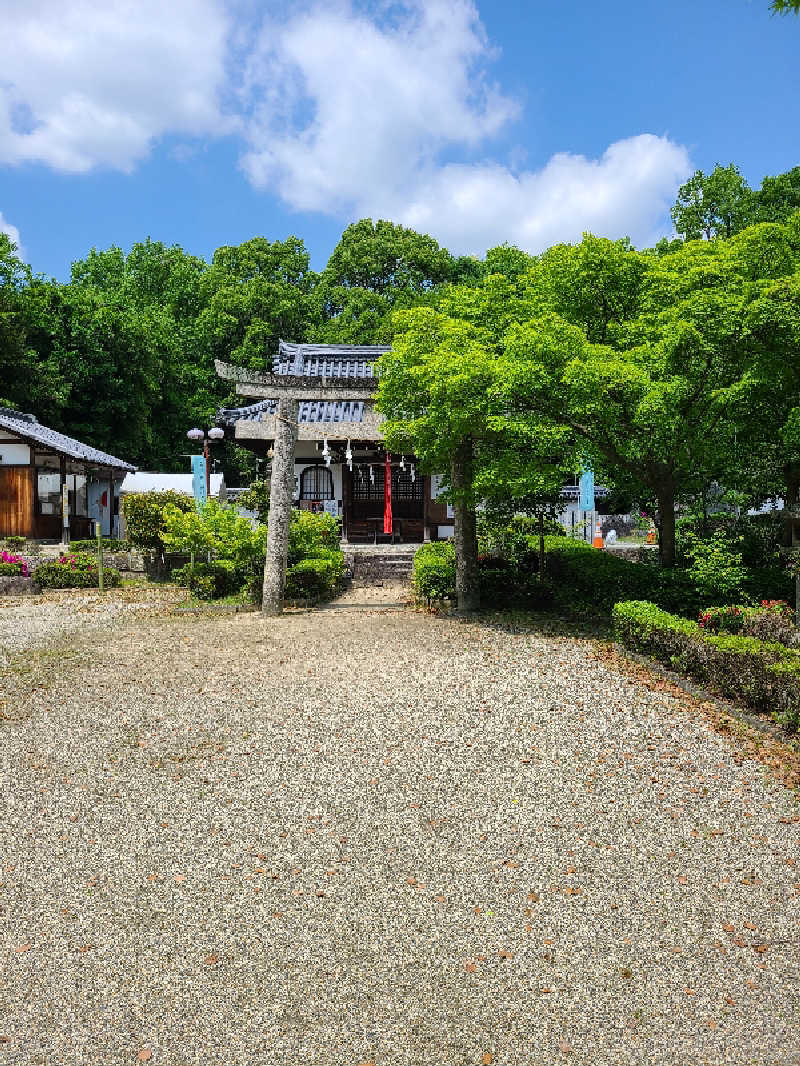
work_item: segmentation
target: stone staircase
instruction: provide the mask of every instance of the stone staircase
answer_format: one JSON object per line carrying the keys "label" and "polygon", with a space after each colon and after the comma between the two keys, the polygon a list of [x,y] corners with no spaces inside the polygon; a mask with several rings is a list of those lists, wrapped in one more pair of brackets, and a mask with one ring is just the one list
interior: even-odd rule
{"label": "stone staircase", "polygon": [[386,544],[384,545],[342,545],[346,565],[351,569],[353,585],[358,586],[380,585],[386,583],[409,583],[411,574],[414,556],[419,545],[413,544],[396,545]]}

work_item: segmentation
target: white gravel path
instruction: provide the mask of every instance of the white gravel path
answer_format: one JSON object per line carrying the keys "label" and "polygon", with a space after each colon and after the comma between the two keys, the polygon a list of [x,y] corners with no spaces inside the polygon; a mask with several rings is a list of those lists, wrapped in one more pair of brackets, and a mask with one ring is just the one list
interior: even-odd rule
{"label": "white gravel path", "polygon": [[800,809],[792,796],[670,695],[637,686],[598,661],[589,641],[475,620],[441,619],[375,602],[359,607],[355,589],[349,599],[326,611],[297,611],[267,622],[255,614],[153,618],[120,614],[112,627],[72,634],[67,658],[53,648],[32,665],[0,674],[0,776],[4,808],[0,823],[0,1062],[18,1064],[282,1064],[409,1066],[581,1064],[799,1064],[800,1056]]}

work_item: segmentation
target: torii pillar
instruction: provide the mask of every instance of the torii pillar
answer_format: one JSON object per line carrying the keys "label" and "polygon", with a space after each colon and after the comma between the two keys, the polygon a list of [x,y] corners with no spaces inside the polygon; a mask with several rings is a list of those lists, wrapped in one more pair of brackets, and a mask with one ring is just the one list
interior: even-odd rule
{"label": "torii pillar", "polygon": [[275,431],[270,488],[270,499],[265,567],[264,572],[262,614],[272,616],[281,614],[283,607],[288,555],[289,533],[294,487],[294,461],[298,427],[299,401],[287,395],[279,396],[275,420]]}

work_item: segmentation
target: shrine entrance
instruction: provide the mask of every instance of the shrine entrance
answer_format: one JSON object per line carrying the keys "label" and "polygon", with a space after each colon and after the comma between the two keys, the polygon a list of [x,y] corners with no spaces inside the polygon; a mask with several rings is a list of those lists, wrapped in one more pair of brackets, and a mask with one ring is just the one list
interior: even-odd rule
{"label": "shrine entrance", "polygon": [[345,469],[349,489],[344,510],[344,531],[350,543],[420,543],[424,540],[425,524],[425,493],[427,478],[415,473],[412,462],[405,461],[404,468],[394,462],[391,468],[392,484],[391,488],[393,527],[391,536],[383,532],[385,467],[383,463],[356,464],[351,472]]}

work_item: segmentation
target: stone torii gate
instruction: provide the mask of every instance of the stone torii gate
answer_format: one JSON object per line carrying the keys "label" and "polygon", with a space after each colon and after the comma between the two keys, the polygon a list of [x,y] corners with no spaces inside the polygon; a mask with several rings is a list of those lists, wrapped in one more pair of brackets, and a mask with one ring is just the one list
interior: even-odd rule
{"label": "stone torii gate", "polygon": [[[298,356],[297,373],[264,373],[249,370],[219,361],[215,362],[217,374],[223,379],[236,382],[236,393],[265,402],[274,401],[274,414],[265,409],[258,420],[236,421],[235,438],[242,441],[274,441],[270,487],[270,505],[263,589],[263,614],[276,615],[282,613],[286,580],[290,521],[293,497],[295,450],[298,434],[299,406],[301,402],[342,403],[362,401],[365,408],[360,422],[319,422],[303,426],[304,436],[321,440],[325,437],[341,437],[344,431],[350,440],[373,440],[381,435],[379,427],[382,417],[374,409],[376,382],[372,376],[332,376],[304,373],[302,359]],[[342,346],[343,351],[353,350]]]}

